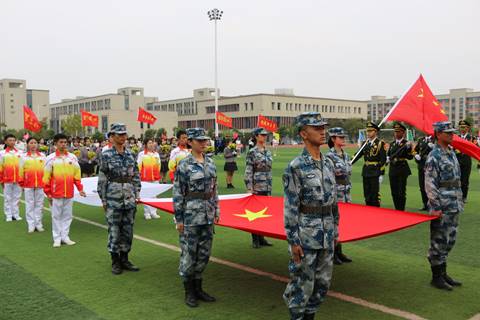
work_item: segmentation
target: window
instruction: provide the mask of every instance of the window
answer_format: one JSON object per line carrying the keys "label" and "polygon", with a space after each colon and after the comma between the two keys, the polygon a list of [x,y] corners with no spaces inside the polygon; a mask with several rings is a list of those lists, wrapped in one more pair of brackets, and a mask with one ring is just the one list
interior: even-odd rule
{"label": "window", "polygon": [[105,99],[104,102],[105,110],[107,110],[111,109],[111,104],[110,106],[111,100],[109,99]]}
{"label": "window", "polygon": [[251,106],[250,110],[253,111],[254,105],[254,103],[252,102],[250,102],[250,108]]}
{"label": "window", "polygon": [[97,110],[102,110],[104,109],[103,100],[98,100],[97,103]]}
{"label": "window", "polygon": [[[228,105],[219,105],[218,109],[220,113],[221,112],[238,112],[239,110],[239,104],[232,104]],[[215,107],[213,106],[207,106],[206,108],[206,112],[207,114],[211,113],[215,113]],[[253,110],[253,103],[251,103],[251,110]]]}
{"label": "window", "polygon": [[108,131],[108,116],[102,116],[101,120],[102,122],[102,132],[105,133]]}
{"label": "window", "polygon": [[[272,102],[272,110],[276,109],[275,108],[275,102]],[[247,110],[247,105],[248,105],[246,102],[246,108]]]}
{"label": "window", "polygon": [[91,104],[91,111],[96,111],[97,109],[96,101],[92,101]]}
{"label": "window", "polygon": [[124,96],[124,106],[125,110],[129,110],[129,96],[125,95],[127,96]]}
{"label": "window", "polygon": [[85,102],[85,109],[88,113],[90,110],[90,102]]}
{"label": "window", "polygon": [[73,112],[73,105],[69,105],[68,108],[68,114],[72,114]]}

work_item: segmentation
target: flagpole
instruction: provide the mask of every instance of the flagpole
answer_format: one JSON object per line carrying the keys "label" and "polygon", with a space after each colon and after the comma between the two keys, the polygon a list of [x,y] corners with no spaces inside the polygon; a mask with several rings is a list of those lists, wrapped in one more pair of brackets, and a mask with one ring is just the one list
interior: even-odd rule
{"label": "flagpole", "polygon": [[[389,111],[378,125],[378,127],[380,127],[386,122],[388,118],[393,112],[397,107],[404,97],[406,93],[410,91],[417,81],[413,82],[409,87],[401,96],[395,103],[394,105]],[[359,155],[366,145],[368,141],[368,137],[361,147],[356,153],[353,158],[350,162],[351,165],[355,162]],[[420,73],[420,77],[422,76]]]}

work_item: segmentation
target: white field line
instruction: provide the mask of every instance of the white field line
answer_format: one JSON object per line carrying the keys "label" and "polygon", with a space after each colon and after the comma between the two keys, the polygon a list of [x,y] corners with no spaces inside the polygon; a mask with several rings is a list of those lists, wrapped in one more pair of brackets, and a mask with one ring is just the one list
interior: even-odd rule
{"label": "white field line", "polygon": [[[327,295],[343,301],[355,304],[384,313],[399,317],[400,318],[411,320],[426,320],[426,319],[410,312],[388,307],[383,305],[367,301],[363,299],[351,296],[341,293],[329,290]],[[210,261],[239,270],[260,276],[266,277],[276,281],[287,283],[289,278],[279,275],[251,267],[211,256]],[[177,246],[165,243],[134,234],[134,238],[163,248],[178,252],[180,252],[180,248]],[[73,218],[81,222],[89,224],[103,229],[107,229],[107,226],[84,218],[74,216]],[[469,320],[480,320],[480,314],[478,314]],[[45,210],[50,211],[50,208],[44,207]],[[20,201],[24,203],[24,199]],[[3,193],[0,194],[3,198]]]}
{"label": "white field line", "polygon": [[480,320],[480,313],[478,314],[477,314],[468,320]]}

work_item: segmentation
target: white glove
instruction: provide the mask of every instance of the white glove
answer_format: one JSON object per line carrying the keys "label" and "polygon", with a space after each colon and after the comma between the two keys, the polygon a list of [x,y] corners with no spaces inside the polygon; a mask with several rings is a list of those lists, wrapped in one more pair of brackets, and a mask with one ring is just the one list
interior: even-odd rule
{"label": "white glove", "polygon": [[421,156],[418,154],[417,154],[414,156],[417,161],[420,161],[421,160]]}
{"label": "white glove", "polygon": [[431,142],[428,143],[429,148],[432,148],[433,150],[434,144]]}
{"label": "white glove", "polygon": [[389,164],[390,162],[390,158],[388,155],[386,158],[386,164]]}
{"label": "white glove", "polygon": [[383,175],[380,175],[379,178],[379,184],[382,184],[383,180]]}

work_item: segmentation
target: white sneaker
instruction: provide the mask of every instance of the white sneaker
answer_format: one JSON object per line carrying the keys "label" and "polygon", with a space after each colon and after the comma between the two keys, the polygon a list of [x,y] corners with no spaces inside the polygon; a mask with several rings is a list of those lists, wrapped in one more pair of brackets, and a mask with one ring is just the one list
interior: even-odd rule
{"label": "white sneaker", "polygon": [[12,218],[11,217],[7,217],[6,220],[6,222],[12,222]]}
{"label": "white sneaker", "polygon": [[59,241],[54,241],[53,246],[55,248],[57,248],[61,246],[61,242]]}
{"label": "white sneaker", "polygon": [[149,215],[145,215],[144,218],[145,216],[145,220],[150,220],[152,217]]}
{"label": "white sneaker", "polygon": [[40,227],[36,227],[36,230],[39,232],[44,232],[45,231],[43,227],[41,225]]}
{"label": "white sneaker", "polygon": [[19,216],[15,217],[16,222],[17,221],[19,221],[24,220]]}
{"label": "white sneaker", "polygon": [[77,243],[69,239],[64,239],[66,240],[62,240],[62,244],[63,243],[69,246],[74,245]]}
{"label": "white sneaker", "polygon": [[154,213],[152,215],[151,213],[151,218],[155,219],[159,219],[160,217],[158,214]]}
{"label": "white sneaker", "polygon": [[35,228],[28,228],[28,233],[34,233],[35,232]]}

